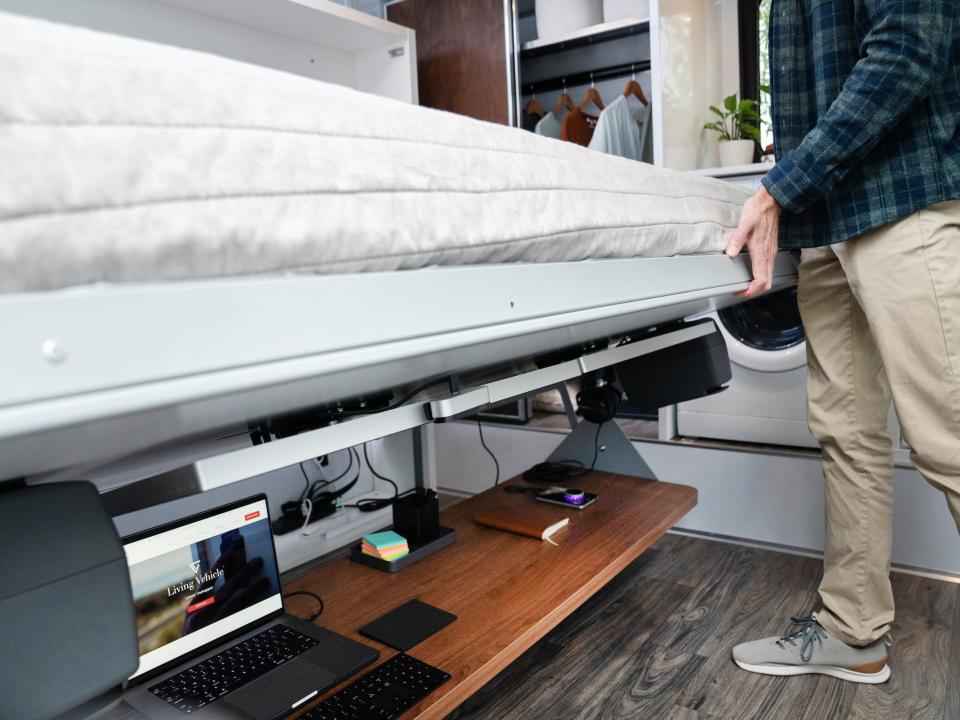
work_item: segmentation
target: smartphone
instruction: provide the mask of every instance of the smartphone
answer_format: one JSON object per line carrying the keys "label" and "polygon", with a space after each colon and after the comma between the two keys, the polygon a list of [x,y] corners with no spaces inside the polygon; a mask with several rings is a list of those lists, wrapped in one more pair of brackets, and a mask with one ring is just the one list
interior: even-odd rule
{"label": "smartphone", "polygon": [[582,501],[578,502],[568,499],[568,493],[564,490],[559,490],[549,489],[536,494],[536,500],[538,501],[575,509],[581,510],[587,507],[597,500],[598,496],[596,494],[584,492]]}

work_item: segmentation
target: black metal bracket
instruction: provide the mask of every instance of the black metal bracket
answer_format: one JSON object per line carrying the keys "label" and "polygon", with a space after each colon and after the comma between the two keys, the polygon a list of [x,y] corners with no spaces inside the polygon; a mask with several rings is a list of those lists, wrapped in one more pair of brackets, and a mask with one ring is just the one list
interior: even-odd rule
{"label": "black metal bracket", "polygon": [[650,70],[651,66],[650,60],[644,60],[631,63],[626,63],[544,79],[522,85],[522,91],[526,94],[546,93],[566,87],[570,88],[591,83],[630,75]]}

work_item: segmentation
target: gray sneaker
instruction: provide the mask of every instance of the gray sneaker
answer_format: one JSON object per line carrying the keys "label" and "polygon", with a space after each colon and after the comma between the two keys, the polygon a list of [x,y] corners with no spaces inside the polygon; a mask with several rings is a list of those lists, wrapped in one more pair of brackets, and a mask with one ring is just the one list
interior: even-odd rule
{"label": "gray sneaker", "polygon": [[790,619],[799,629],[782,637],[773,637],[737,645],[732,652],[735,663],[742,669],[760,674],[787,676],[806,674],[822,674],[853,682],[875,684],[886,682],[890,676],[890,669],[887,663],[887,639],[883,638],[865,647],[852,647],[833,637],[817,623],[816,613],[808,617]]}

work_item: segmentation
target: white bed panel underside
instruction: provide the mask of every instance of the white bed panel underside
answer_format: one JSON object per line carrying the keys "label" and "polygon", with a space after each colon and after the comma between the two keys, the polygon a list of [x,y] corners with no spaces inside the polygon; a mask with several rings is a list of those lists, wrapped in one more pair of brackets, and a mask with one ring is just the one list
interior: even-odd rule
{"label": "white bed panel underside", "polygon": [[0,13],[0,292],[36,291],[96,282],[134,282],[291,272],[336,273],[478,263],[549,262],[616,257],[717,253],[736,221],[747,191],[727,183],[674,173],[508,128],[363,94],[356,91],[205,54]]}
{"label": "white bed panel underside", "polygon": [[[107,286],[0,296],[0,327],[4,327],[5,380],[0,379],[0,477],[25,474],[119,455],[261,417],[412,384],[427,378],[497,366],[585,342],[710,311],[733,301],[732,293],[746,287],[751,277],[747,257],[704,256],[629,259],[553,264],[521,264],[464,268],[433,268],[397,273],[266,279],[234,279],[155,285]],[[787,254],[780,255],[775,274],[776,287],[795,282],[795,266]],[[58,354],[45,352],[55,340]]]}

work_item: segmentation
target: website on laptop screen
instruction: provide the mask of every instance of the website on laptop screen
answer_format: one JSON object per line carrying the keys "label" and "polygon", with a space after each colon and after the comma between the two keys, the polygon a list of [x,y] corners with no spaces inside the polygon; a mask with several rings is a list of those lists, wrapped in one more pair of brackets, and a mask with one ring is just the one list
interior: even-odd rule
{"label": "website on laptop screen", "polygon": [[140,662],[135,677],[163,665],[282,608],[279,578],[266,503],[263,499],[125,544],[134,598],[139,642]]}

